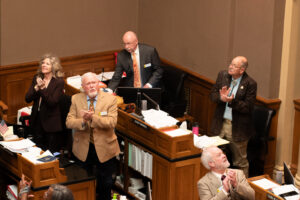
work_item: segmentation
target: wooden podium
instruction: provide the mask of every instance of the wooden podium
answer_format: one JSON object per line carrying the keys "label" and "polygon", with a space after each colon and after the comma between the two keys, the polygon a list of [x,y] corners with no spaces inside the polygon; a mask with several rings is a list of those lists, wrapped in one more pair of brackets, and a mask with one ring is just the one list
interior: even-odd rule
{"label": "wooden podium", "polygon": [[119,109],[118,114],[117,132],[118,136],[124,139],[125,143],[124,154],[125,154],[124,165],[124,191],[128,193],[128,180],[130,177],[130,168],[128,165],[128,143],[135,145],[153,156],[152,177],[152,198],[156,200],[183,200],[187,199],[192,200],[198,200],[197,182],[200,178],[201,174],[200,173],[200,159],[201,151],[193,146],[193,136],[192,134],[175,137],[170,136],[127,113]]}

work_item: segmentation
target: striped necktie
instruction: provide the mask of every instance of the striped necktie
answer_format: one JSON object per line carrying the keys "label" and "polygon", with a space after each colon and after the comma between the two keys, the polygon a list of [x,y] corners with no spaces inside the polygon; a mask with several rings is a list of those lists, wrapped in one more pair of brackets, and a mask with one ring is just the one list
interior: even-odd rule
{"label": "striped necktie", "polygon": [[[90,98],[89,100],[90,102],[89,106],[89,110],[94,112],[95,110],[94,105],[95,99],[94,98]],[[94,143],[93,132],[93,128],[90,128],[90,141],[93,145]]]}
{"label": "striped necktie", "polygon": [[233,80],[232,83],[232,87],[229,94],[228,93],[228,97],[230,97],[232,95],[234,87],[237,85],[237,81],[235,80]]}
{"label": "striped necktie", "polygon": [[141,87],[140,71],[139,68],[137,61],[136,55],[133,51],[132,55],[133,61],[134,80],[134,87],[138,88]]}

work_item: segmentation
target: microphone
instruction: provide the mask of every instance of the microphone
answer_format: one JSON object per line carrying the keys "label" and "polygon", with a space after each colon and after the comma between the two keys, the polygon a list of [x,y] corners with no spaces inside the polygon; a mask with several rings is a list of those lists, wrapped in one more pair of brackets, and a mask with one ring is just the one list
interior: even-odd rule
{"label": "microphone", "polygon": [[144,96],[151,102],[155,105],[157,110],[160,110],[159,104],[156,102],[146,94],[144,93],[141,94]]}

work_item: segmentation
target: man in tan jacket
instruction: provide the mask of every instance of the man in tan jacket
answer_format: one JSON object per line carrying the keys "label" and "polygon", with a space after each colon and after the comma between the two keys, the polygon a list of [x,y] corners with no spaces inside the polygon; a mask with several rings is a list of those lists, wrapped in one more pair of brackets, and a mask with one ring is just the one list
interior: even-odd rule
{"label": "man in tan jacket", "polygon": [[96,169],[98,199],[105,200],[111,200],[111,189],[113,182],[112,175],[116,168],[116,161],[115,156],[119,155],[120,149],[114,129],[117,123],[117,102],[116,97],[112,95],[99,90],[99,81],[94,73],[88,72],[83,75],[81,81],[84,92],[76,94],[72,97],[72,103],[67,117],[66,124],[67,127],[75,130],[73,141],[73,153],[78,158],[81,165],[89,170]]}
{"label": "man in tan jacket", "polygon": [[203,177],[198,181],[198,190],[199,196],[201,200],[225,200],[229,199],[236,200],[255,200],[255,192],[248,183],[246,178],[242,170],[229,169],[229,163],[226,156],[220,148],[216,147],[209,147],[204,149],[202,153],[201,160],[202,164],[210,171]]}

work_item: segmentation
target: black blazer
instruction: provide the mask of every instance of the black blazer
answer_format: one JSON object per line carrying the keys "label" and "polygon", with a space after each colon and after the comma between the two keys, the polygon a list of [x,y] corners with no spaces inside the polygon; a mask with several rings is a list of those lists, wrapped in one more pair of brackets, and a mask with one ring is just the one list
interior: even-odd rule
{"label": "black blazer", "polygon": [[37,75],[35,75],[32,81],[32,83],[26,95],[25,99],[27,103],[33,102],[32,112],[31,114],[30,125],[35,126],[38,113],[38,109],[40,98],[41,96],[42,100],[40,106],[39,116],[40,118],[41,124],[43,128],[46,132],[58,132],[62,130],[61,115],[59,105],[59,101],[63,93],[64,86],[64,82],[63,78],[54,78],[53,76],[48,86],[48,87],[42,90],[35,91],[34,86],[36,85],[36,81]]}
{"label": "black blazer", "polygon": [[[158,87],[163,73],[163,69],[161,68],[161,64],[160,59],[157,52],[155,48],[144,44],[138,44],[140,57],[140,69],[142,86],[149,82],[153,87]],[[123,81],[122,79],[123,86],[133,87],[134,79],[133,66],[133,62],[130,53],[124,49],[118,53],[117,58],[117,62],[114,75],[110,81],[108,87],[113,90],[114,90],[118,87],[121,80],[123,72],[126,72],[127,77]]]}
{"label": "black blazer", "polygon": [[[233,140],[238,142],[248,140],[254,132],[254,128],[251,117],[253,106],[256,100],[257,84],[245,71],[239,85],[239,87],[235,96],[231,103],[227,105],[232,108],[232,134]],[[219,90],[224,86],[229,87],[232,79],[232,76],[228,74],[227,70],[219,72],[216,82],[211,91],[210,97],[213,102],[217,103],[217,105],[211,125],[211,129],[212,135],[219,135],[222,128],[223,121],[223,117],[225,109],[226,103],[220,100]]]}

